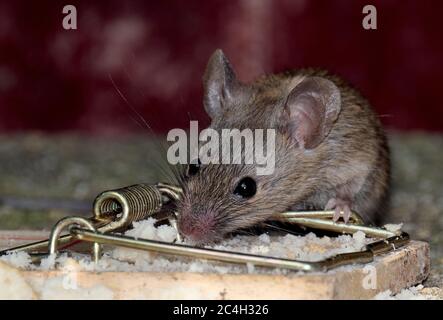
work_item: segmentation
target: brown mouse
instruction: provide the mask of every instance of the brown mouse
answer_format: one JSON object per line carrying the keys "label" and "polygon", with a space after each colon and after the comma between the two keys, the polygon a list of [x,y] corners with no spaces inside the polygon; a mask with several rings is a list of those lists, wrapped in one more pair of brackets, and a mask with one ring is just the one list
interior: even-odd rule
{"label": "brown mouse", "polygon": [[231,65],[221,50],[217,50],[210,58],[203,78],[204,86],[204,107],[212,121],[210,127],[217,130],[228,128],[271,128],[276,130],[275,167],[273,174],[257,176],[254,165],[249,164],[235,165],[216,164],[200,165],[196,163],[189,165],[186,173],[180,182],[184,190],[184,197],[178,204],[178,230],[184,237],[197,244],[205,244],[220,240],[227,234],[242,228],[250,227],[269,219],[274,215],[288,210],[335,209],[335,221],[342,216],[347,223],[351,210],[355,210],[368,222],[373,222],[381,212],[381,208],[388,196],[390,175],[389,152],[385,135],[378,118],[366,100],[355,90],[338,77],[321,70],[305,69],[264,76],[249,84],[241,83],[237,78]]}

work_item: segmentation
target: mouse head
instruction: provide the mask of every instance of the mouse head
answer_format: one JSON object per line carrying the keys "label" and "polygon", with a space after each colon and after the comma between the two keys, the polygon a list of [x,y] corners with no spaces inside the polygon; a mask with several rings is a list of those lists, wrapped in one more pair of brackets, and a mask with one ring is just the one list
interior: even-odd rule
{"label": "mouse head", "polygon": [[[271,174],[257,175],[256,164],[210,164],[201,164],[197,158],[187,168],[183,182],[184,195],[178,206],[179,215],[178,226],[180,233],[198,245],[220,240],[224,235],[239,229],[252,226],[288,209],[309,192],[313,191],[308,187],[303,187],[303,181],[309,179],[317,168],[313,165],[319,152],[311,152],[322,147],[322,143],[329,134],[340,111],[340,93],[337,87],[329,80],[319,77],[303,77],[294,81],[293,77],[282,77],[270,76],[249,85],[241,83],[237,78],[229,62],[221,50],[217,50],[210,58],[203,80],[204,86],[204,107],[212,121],[210,127],[220,132],[224,129],[275,129],[275,141],[272,148],[266,148],[266,152],[274,152],[275,168]],[[246,146],[242,145],[242,150],[230,149],[233,153],[240,152],[244,155]]]}

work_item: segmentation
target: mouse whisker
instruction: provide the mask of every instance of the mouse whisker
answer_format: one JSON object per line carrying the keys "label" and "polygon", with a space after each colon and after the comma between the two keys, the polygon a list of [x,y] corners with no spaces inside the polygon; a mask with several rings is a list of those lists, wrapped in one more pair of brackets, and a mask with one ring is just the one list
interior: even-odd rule
{"label": "mouse whisker", "polygon": [[267,227],[268,228],[274,229],[278,231],[282,231],[293,235],[303,235],[305,234],[301,232],[297,232],[292,230],[288,228],[283,228],[278,226],[272,225],[274,224],[264,222],[263,225]]}

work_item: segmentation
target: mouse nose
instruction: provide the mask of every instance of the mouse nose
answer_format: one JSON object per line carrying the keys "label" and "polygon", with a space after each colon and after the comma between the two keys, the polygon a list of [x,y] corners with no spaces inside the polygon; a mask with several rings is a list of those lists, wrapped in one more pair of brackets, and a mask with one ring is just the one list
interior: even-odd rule
{"label": "mouse nose", "polygon": [[178,229],[181,235],[185,237],[185,238],[194,242],[202,243],[207,241],[213,232],[214,225],[214,221],[213,217],[209,214],[199,214],[197,215],[191,214],[180,215],[178,222]]}

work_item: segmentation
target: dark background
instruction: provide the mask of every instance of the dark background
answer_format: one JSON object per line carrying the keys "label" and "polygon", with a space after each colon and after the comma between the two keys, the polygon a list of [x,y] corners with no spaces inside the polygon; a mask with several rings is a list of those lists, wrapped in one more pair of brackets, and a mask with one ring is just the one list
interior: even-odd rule
{"label": "dark background", "polygon": [[[422,129],[432,131],[443,131],[442,84],[442,23],[443,1],[403,1],[399,0],[367,1],[244,0],[236,1],[217,0],[213,1],[112,1],[93,2],[85,1],[0,1],[0,132],[16,132],[34,130],[56,133],[71,131],[99,134],[123,133],[139,130],[133,108],[138,111],[158,133],[176,127],[187,127],[189,118],[209,123],[201,103],[201,77],[210,54],[217,48],[222,48],[230,59],[241,79],[250,80],[261,74],[308,66],[324,67],[342,76],[358,88],[371,102],[388,128],[404,130]],[[378,30],[363,30],[361,23],[363,18],[362,9],[365,4],[374,4],[378,11]],[[68,4],[76,5],[78,13],[78,30],[62,29],[62,7]],[[128,104],[120,97],[118,91],[127,99]]]}

